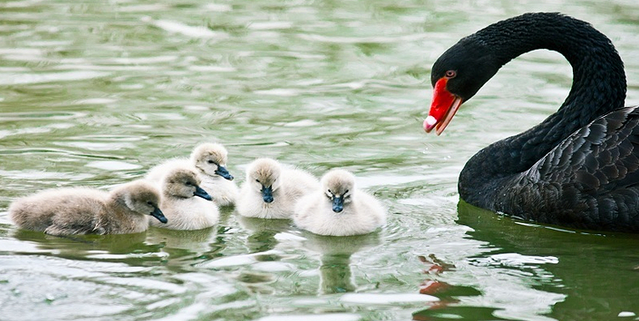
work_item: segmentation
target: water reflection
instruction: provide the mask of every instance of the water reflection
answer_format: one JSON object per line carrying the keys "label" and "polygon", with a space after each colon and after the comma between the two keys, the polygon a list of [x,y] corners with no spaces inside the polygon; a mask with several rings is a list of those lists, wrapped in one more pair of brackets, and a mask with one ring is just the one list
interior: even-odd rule
{"label": "water reflection", "polygon": [[176,272],[182,272],[191,270],[190,266],[194,263],[204,261],[213,257],[218,256],[221,251],[226,248],[226,244],[218,235],[220,227],[214,226],[206,229],[185,231],[156,228],[151,227],[147,232],[145,243],[161,248],[163,258],[162,262],[164,266]]}
{"label": "water reflection", "polygon": [[146,236],[145,233],[140,233],[121,235],[85,235],[63,236],[53,236],[45,234],[41,232],[19,229],[15,229],[12,233],[12,237],[35,246],[33,248],[27,247],[23,249],[15,248],[13,252],[18,252],[27,253],[31,252],[40,253],[49,253],[49,254],[70,259],[83,259],[88,258],[127,262],[132,264],[141,263],[139,258],[142,257],[159,260],[162,255],[160,252],[161,247],[157,245],[145,243]]}
{"label": "water reflection", "polygon": [[[459,205],[459,222],[474,229],[467,233],[475,239],[487,241],[490,251],[485,255],[469,259],[472,265],[490,265],[514,276],[521,274],[532,282],[527,286],[536,291],[542,291],[546,293],[537,297],[556,298],[540,301],[547,305],[545,314],[560,320],[603,320],[624,311],[637,313],[636,301],[632,296],[622,295],[636,290],[634,281],[638,274],[634,268],[639,261],[639,254],[630,249],[639,241],[639,236],[616,233],[596,233],[543,226],[515,220],[497,215],[488,211],[474,207],[462,201]],[[613,251],[616,255],[608,255]]]}
{"label": "water reflection", "polygon": [[321,263],[319,268],[320,274],[319,294],[327,294],[353,292],[357,288],[353,278],[351,266],[350,255],[346,254],[324,254],[321,258]]}
{"label": "water reflection", "polygon": [[[312,257],[319,255],[319,276],[320,280],[318,290],[319,295],[350,292],[355,291],[357,287],[352,273],[351,256],[358,252],[372,248],[381,244],[379,233],[357,236],[341,237],[323,236],[305,232],[300,233],[293,228],[291,220],[274,220],[251,218],[239,216],[238,220],[243,228],[251,231],[246,240],[246,246],[252,255],[239,256],[234,259],[235,264],[241,264],[240,261],[257,262],[273,262],[280,261],[288,256],[281,251],[298,243],[311,252]],[[243,281],[251,284],[253,289],[261,293],[271,293],[264,285],[272,283],[273,278],[262,273],[246,272],[241,275]],[[282,269],[281,262],[268,269]],[[213,266],[221,266],[225,263],[218,260]],[[280,244],[281,250],[277,249]]]}
{"label": "water reflection", "polygon": [[278,243],[279,243],[275,236],[279,233],[287,231],[291,228],[291,220],[283,219],[265,219],[246,217],[238,215],[238,221],[243,228],[251,232],[251,233],[246,240],[246,246],[249,250],[250,253],[266,252],[275,248]]}
{"label": "water reflection", "polygon": [[372,248],[381,244],[379,233],[373,233],[365,235],[351,236],[341,237],[316,235],[305,231],[303,235],[305,239],[303,242],[304,247],[320,255],[320,264],[319,269],[320,275],[319,294],[328,294],[352,292],[356,290],[357,286],[353,277],[351,263],[351,256],[360,251]]}
{"label": "water reflection", "polygon": [[217,242],[217,228],[213,227],[197,230],[175,230],[151,227],[147,232],[146,243],[162,245],[165,250],[179,249],[198,254],[209,252],[219,247],[214,244]]}

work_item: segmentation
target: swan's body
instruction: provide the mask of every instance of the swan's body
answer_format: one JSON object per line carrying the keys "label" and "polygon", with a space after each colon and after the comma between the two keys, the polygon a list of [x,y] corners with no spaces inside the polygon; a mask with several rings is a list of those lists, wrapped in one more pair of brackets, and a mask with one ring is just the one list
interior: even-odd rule
{"label": "swan's body", "polygon": [[153,226],[176,230],[198,230],[213,226],[219,221],[219,210],[209,194],[200,187],[200,180],[196,172],[190,167],[181,167],[177,166],[169,170],[169,171],[162,180],[161,187],[162,196],[161,207],[168,220],[168,223],[161,225],[151,221]]}
{"label": "swan's body", "polygon": [[426,131],[437,129],[438,134],[442,132],[461,103],[469,99],[507,62],[525,52],[541,48],[559,51],[573,66],[573,86],[568,96],[558,111],[536,126],[522,133],[497,142],[483,149],[470,159],[460,174],[459,189],[461,198],[472,205],[534,221],[585,229],[639,232],[639,111],[634,107],[623,108],[626,84],[622,61],[609,39],[585,22],[555,13],[538,13],[519,16],[496,23],[461,40],[442,55],[433,66],[431,79],[435,89],[430,112],[424,124]]}
{"label": "swan's body", "polygon": [[149,183],[142,181],[135,181],[116,188],[109,193],[91,188],[62,188],[46,190],[14,201],[9,208],[9,215],[13,222],[20,228],[44,232],[51,235],[96,234],[123,234],[143,232],[147,229],[150,215],[165,223],[166,219],[159,209],[160,195],[158,190]]}
{"label": "swan's body", "polygon": [[204,143],[196,147],[191,154],[189,158],[181,158],[171,159],[151,169],[145,178],[158,183],[166,173],[173,168],[178,167],[191,166],[196,169],[201,181],[201,187],[209,193],[218,206],[233,206],[240,190],[233,181],[234,177],[229,173],[226,167],[228,160],[228,153],[225,147],[221,144],[209,143]]}
{"label": "swan's body", "polygon": [[336,169],[328,172],[321,178],[321,187],[312,193],[301,198],[296,206],[294,222],[298,227],[319,235],[344,236],[368,234],[386,223],[386,211],[377,199],[363,191],[356,188],[354,175],[346,170]]}
{"label": "swan's body", "polygon": [[248,167],[246,173],[246,180],[242,185],[236,206],[238,213],[243,216],[250,217],[274,219],[289,219],[293,214],[295,205],[298,199],[304,195],[314,190],[318,187],[319,183],[315,177],[308,173],[299,169],[285,168],[278,162],[272,159],[266,158],[260,158],[251,163]]}

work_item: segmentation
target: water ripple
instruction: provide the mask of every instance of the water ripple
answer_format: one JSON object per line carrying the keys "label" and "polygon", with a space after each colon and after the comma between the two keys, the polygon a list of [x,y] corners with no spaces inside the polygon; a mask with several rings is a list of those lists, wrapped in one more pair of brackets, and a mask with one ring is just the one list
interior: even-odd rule
{"label": "water ripple", "polygon": [[0,85],[17,85],[32,84],[52,82],[65,82],[85,80],[103,77],[107,77],[110,73],[93,71],[66,71],[64,72],[52,72],[36,74],[6,73],[0,73]]}
{"label": "water ripple", "polygon": [[[496,140],[518,132],[544,119],[561,103],[571,84],[571,67],[556,53],[534,52],[505,66],[455,118],[443,136],[424,135],[421,125],[431,97],[430,66],[445,49],[473,30],[521,12],[545,10],[569,13],[589,21],[611,37],[626,63],[629,105],[639,100],[638,25],[633,17],[639,6],[631,0],[510,2],[468,1],[223,1],[144,2],[139,0],[90,2],[15,0],[0,3],[0,87],[0,210],[0,314],[3,320],[41,319],[144,320],[401,320],[429,318],[550,320],[554,319],[613,319],[636,306],[636,237],[587,233],[522,222],[469,208],[458,199],[457,178],[466,160],[478,150]],[[58,237],[17,229],[5,213],[12,199],[49,187],[84,185],[104,189],[144,176],[147,169],[167,158],[184,157],[200,142],[222,142],[229,151],[229,168],[242,184],[246,165],[257,157],[272,157],[319,175],[336,166],[353,171],[359,185],[380,199],[388,209],[388,224],[372,235],[327,239],[298,230],[290,221],[269,222],[242,219],[232,209],[224,210],[219,225],[203,231],[167,231],[155,228],[134,235]]]}

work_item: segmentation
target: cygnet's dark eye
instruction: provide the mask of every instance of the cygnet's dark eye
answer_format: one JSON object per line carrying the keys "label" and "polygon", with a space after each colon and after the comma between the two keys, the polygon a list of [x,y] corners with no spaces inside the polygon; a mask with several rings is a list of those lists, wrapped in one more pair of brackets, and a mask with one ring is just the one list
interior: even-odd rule
{"label": "cygnet's dark eye", "polygon": [[149,201],[147,201],[147,204],[151,206],[155,205],[152,203],[154,202]]}
{"label": "cygnet's dark eye", "polygon": [[445,72],[445,77],[451,79],[451,78],[455,78],[457,74],[458,73],[454,70],[449,70]]}
{"label": "cygnet's dark eye", "polygon": [[188,180],[185,184],[185,185],[190,186],[193,184],[189,181]]}
{"label": "cygnet's dark eye", "polygon": [[214,164],[216,163],[212,160],[211,160],[206,161],[210,164]]}
{"label": "cygnet's dark eye", "polygon": [[259,179],[255,179],[256,182],[261,183]]}
{"label": "cygnet's dark eye", "polygon": [[328,189],[325,193],[328,198],[332,200],[334,197],[334,195],[330,189]]}

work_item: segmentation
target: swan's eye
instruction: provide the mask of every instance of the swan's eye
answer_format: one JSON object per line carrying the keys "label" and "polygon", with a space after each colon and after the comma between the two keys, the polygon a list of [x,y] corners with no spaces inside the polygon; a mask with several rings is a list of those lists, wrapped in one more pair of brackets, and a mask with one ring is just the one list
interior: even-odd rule
{"label": "swan's eye", "polygon": [[326,196],[330,199],[333,199],[334,195],[330,189],[329,188],[326,192]]}
{"label": "swan's eye", "polygon": [[449,79],[454,78],[456,77],[457,73],[455,70],[449,70],[445,72],[445,77]]}
{"label": "swan's eye", "polygon": [[147,201],[147,204],[151,206],[155,205],[152,203],[154,202],[149,201]]}
{"label": "swan's eye", "polygon": [[259,179],[255,179],[256,182],[261,183]]}
{"label": "swan's eye", "polygon": [[343,195],[343,198],[348,198],[350,197],[349,190],[347,190],[343,193],[342,197]]}
{"label": "swan's eye", "polygon": [[186,184],[184,185],[191,186],[192,184],[192,183],[188,181],[184,183]]}
{"label": "swan's eye", "polygon": [[207,163],[211,164],[215,164],[216,163],[212,160],[208,160]]}

